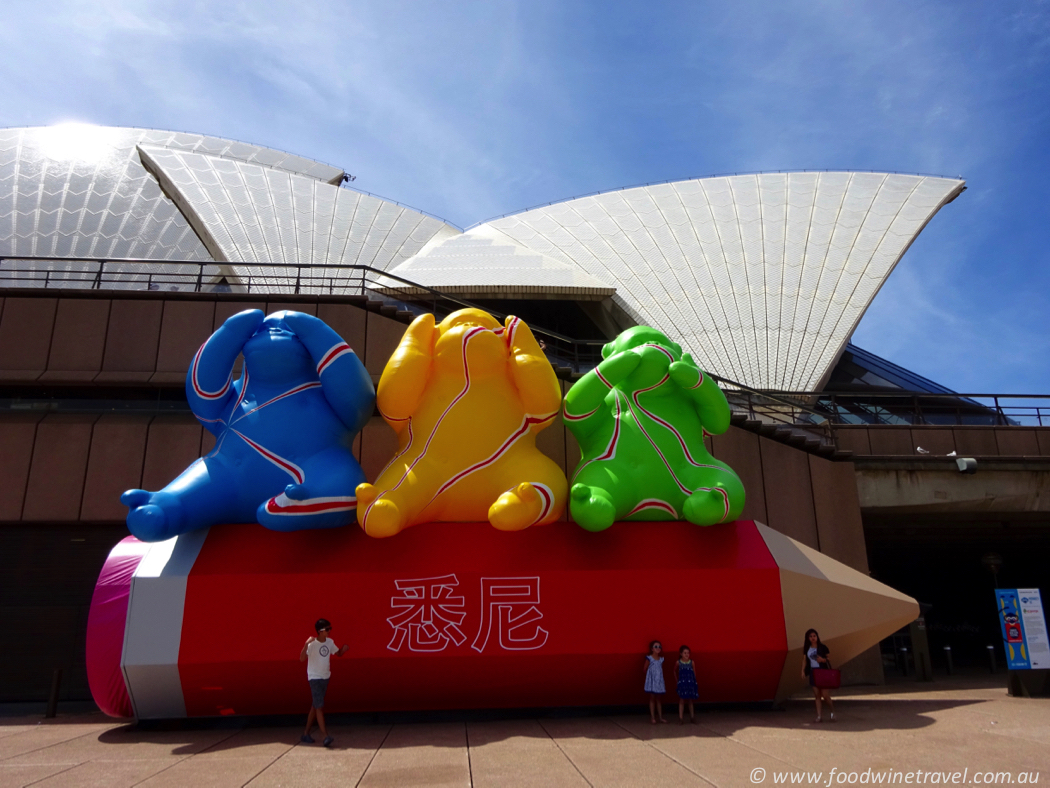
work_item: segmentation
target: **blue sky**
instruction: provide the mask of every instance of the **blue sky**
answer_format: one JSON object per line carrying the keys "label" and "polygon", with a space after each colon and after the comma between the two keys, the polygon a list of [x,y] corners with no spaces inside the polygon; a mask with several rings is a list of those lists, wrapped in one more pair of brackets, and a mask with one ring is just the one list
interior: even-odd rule
{"label": "blue sky", "polygon": [[355,186],[438,215],[461,227],[534,205],[641,183],[722,173],[785,169],[872,169],[964,176],[969,190],[934,218],[878,295],[854,336],[858,345],[961,392],[1050,393],[1050,200],[1050,0],[823,2],[819,0],[772,2],[460,2],[173,2],[137,0],[41,3],[7,0],[0,30],[0,126],[44,125],[69,120],[200,132],[267,145],[336,164],[357,176]]}

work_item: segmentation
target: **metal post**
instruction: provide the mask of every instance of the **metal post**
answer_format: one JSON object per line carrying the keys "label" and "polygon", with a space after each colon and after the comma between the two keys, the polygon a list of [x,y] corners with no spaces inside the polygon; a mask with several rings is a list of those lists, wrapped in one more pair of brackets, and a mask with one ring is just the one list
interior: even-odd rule
{"label": "metal post", "polygon": [[62,669],[54,669],[49,698],[45,716],[47,718],[54,718],[57,713],[57,706],[62,676]]}
{"label": "metal post", "polygon": [[908,676],[908,650],[905,646],[900,649],[901,661],[901,671],[903,676]]}
{"label": "metal post", "polygon": [[945,645],[943,648],[946,660],[947,670],[947,675],[952,676],[954,673],[952,651],[950,645]]}
{"label": "metal post", "polygon": [[990,673],[994,674],[996,671],[996,663],[995,650],[993,645],[988,645],[986,648],[988,654],[989,662]]}

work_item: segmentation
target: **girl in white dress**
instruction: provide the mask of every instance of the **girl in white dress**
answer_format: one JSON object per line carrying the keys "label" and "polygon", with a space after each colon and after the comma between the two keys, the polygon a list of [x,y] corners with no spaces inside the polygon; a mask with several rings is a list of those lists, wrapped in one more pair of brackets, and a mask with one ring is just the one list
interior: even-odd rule
{"label": "girl in white dress", "polygon": [[651,720],[652,724],[668,722],[663,716],[661,696],[666,692],[663,671],[663,665],[662,646],[659,640],[654,640],[649,645],[649,652],[644,663],[645,679],[645,692],[649,694],[649,703]]}

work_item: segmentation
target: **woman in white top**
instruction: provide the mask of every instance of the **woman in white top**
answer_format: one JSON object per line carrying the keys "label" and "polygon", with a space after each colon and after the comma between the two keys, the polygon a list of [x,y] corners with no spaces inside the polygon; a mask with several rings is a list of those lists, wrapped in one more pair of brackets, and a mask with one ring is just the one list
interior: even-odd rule
{"label": "woman in white top", "polygon": [[803,667],[802,674],[804,678],[808,678],[815,698],[816,714],[815,722],[822,723],[821,708],[822,700],[827,703],[829,709],[831,721],[835,721],[834,705],[831,699],[829,689],[817,687],[815,683],[814,669],[831,668],[828,658],[830,651],[827,646],[822,643],[816,630],[810,628],[805,635],[803,654]]}

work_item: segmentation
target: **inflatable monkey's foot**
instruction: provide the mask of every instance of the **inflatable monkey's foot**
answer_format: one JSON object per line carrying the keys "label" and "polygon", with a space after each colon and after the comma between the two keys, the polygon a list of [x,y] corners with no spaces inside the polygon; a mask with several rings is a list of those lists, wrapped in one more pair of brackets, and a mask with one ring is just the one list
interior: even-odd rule
{"label": "inflatable monkey's foot", "polygon": [[706,489],[700,489],[693,493],[687,498],[683,507],[683,514],[685,519],[694,524],[704,526],[720,523],[729,518],[729,502],[728,493],[720,487]]}
{"label": "inflatable monkey's foot", "polygon": [[540,521],[549,511],[552,503],[531,484],[524,482],[503,493],[488,510],[488,519],[494,528],[504,531],[520,531]]}
{"label": "inflatable monkey's foot", "polygon": [[359,524],[366,534],[372,537],[381,538],[392,536],[400,532],[404,526],[404,519],[396,504],[388,499],[375,500],[377,496],[374,486],[367,484],[362,484],[357,487],[358,504],[357,508]]}
{"label": "inflatable monkey's foot", "polygon": [[599,488],[593,488],[581,483],[572,486],[570,498],[570,512],[573,520],[586,530],[595,532],[604,530],[610,527],[616,519],[616,510],[607,493]]}
{"label": "inflatable monkey's foot", "polygon": [[175,523],[175,518],[170,517],[161,504],[149,491],[134,488],[122,494],[121,501],[130,508],[126,520],[129,531],[142,542],[159,542],[175,536],[180,532]]}

